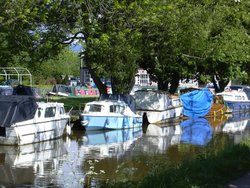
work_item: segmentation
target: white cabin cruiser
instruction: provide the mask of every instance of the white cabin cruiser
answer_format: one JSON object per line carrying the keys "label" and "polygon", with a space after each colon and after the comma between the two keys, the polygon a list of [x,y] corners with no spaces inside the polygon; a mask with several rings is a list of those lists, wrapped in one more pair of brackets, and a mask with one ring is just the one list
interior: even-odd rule
{"label": "white cabin cruiser", "polygon": [[228,107],[231,113],[232,112],[240,112],[249,111],[250,109],[250,88],[249,86],[237,85],[233,85],[226,88],[225,87],[225,91],[217,94],[222,96],[225,103]]}
{"label": "white cabin cruiser", "polygon": [[137,90],[134,95],[136,104],[136,110],[138,114],[144,116],[143,119],[144,123],[147,123],[154,124],[167,122],[174,121],[178,118],[179,118],[182,112],[182,107],[183,109],[179,96],[170,95],[169,93],[163,91],[155,90]]}
{"label": "white cabin cruiser", "polygon": [[70,117],[65,111],[63,103],[49,102],[36,102],[34,97],[26,96],[20,96],[11,95],[7,96],[0,96],[0,144],[7,145],[21,145],[49,140],[57,138],[62,136],[67,125],[68,125]]}

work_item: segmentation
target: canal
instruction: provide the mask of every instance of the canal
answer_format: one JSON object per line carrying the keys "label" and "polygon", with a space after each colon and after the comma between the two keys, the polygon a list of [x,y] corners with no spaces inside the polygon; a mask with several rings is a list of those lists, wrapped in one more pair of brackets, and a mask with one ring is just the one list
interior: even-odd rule
{"label": "canal", "polygon": [[87,185],[94,187],[101,182],[118,182],[130,180],[136,181],[140,181],[155,164],[156,161],[166,161],[170,163],[178,163],[186,159],[193,159],[203,151],[208,149],[221,150],[225,145],[232,144],[237,144],[243,139],[249,137],[250,123],[250,115],[248,114],[234,114],[227,117],[224,116],[216,118],[206,119],[202,118],[196,119],[186,120],[179,123],[164,125],[145,125],[141,128],[135,129],[106,131],[86,132],[82,130],[73,130],[69,136],[50,141],[22,146],[0,146],[0,187],[83,187]]}

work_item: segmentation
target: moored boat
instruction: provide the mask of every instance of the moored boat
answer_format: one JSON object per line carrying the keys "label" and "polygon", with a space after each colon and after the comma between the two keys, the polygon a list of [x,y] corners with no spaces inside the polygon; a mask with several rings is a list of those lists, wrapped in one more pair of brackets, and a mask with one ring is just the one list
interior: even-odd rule
{"label": "moored boat", "polygon": [[85,127],[86,130],[91,130],[112,129],[123,129],[139,127],[142,125],[142,116],[136,114],[132,107],[133,105],[133,100],[132,96],[118,95],[107,95],[107,97],[100,97],[100,101],[93,101],[86,104],[84,110],[80,115],[81,124]]}
{"label": "moored boat", "polygon": [[221,93],[217,93],[218,96],[222,96],[224,100],[230,111],[231,112],[240,112],[249,111],[250,109],[250,88],[249,86],[237,85],[233,85],[228,87],[222,92]]}
{"label": "moored boat", "polygon": [[180,95],[181,101],[183,105],[183,110],[182,112],[183,116],[190,117],[202,117],[206,116],[209,112],[212,106],[213,100],[213,95],[210,91],[210,90],[206,88],[201,88],[203,89],[196,89],[192,90]]}
{"label": "moored boat", "polygon": [[179,97],[174,95],[170,95],[169,93],[163,91],[155,90],[138,90],[137,92],[136,90],[134,97],[135,97],[136,107],[137,113],[143,116],[144,116],[143,122],[151,124],[164,123],[168,122],[175,121],[180,117],[182,110],[182,105]]}
{"label": "moored boat", "polygon": [[180,95],[181,100],[183,105],[183,111],[182,113],[183,117],[213,117],[220,116],[226,113],[228,109],[227,108],[222,97],[211,94],[213,93],[207,88],[203,88],[199,89],[195,88],[193,89],[185,92]]}
{"label": "moored boat", "polygon": [[63,103],[45,102],[36,102],[34,97],[26,96],[20,96],[10,95],[8,96],[0,96],[0,100],[1,104],[0,109],[0,144],[7,145],[21,145],[49,140],[57,138],[62,136],[67,125],[68,125],[70,117],[65,111]]}

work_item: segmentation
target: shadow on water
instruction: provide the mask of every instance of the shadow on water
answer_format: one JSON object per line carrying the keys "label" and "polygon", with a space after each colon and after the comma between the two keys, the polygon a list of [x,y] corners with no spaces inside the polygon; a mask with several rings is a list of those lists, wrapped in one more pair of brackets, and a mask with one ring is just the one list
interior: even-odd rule
{"label": "shadow on water", "polygon": [[133,129],[102,131],[91,131],[87,132],[82,129],[73,129],[71,135],[56,140],[16,147],[12,146],[0,146],[0,186],[11,187],[22,186],[45,187],[54,187],[69,186],[73,187],[94,186],[102,182],[140,181],[155,164],[155,162],[160,161],[176,164],[186,159],[193,159],[205,150],[219,150],[228,144],[237,144],[243,139],[249,137],[250,116],[248,112],[244,114],[233,114],[228,117],[221,117],[209,119],[200,118],[196,119],[189,119],[177,124],[148,124],[144,125],[140,128]]}

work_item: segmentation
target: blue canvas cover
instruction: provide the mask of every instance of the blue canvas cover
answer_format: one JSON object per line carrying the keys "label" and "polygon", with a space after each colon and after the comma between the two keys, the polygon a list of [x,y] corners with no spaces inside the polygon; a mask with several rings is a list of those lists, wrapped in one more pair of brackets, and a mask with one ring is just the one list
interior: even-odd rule
{"label": "blue canvas cover", "polygon": [[210,110],[212,106],[213,100],[213,95],[208,88],[202,88],[204,89],[199,89],[180,95],[181,103],[182,101],[183,109],[182,113],[184,116],[193,117],[203,117],[207,115]]}
{"label": "blue canvas cover", "polygon": [[207,144],[212,138],[212,134],[213,132],[211,127],[208,121],[204,118],[191,118],[185,121],[180,124],[182,131],[181,142],[190,144],[194,145],[203,146],[207,145]]}

